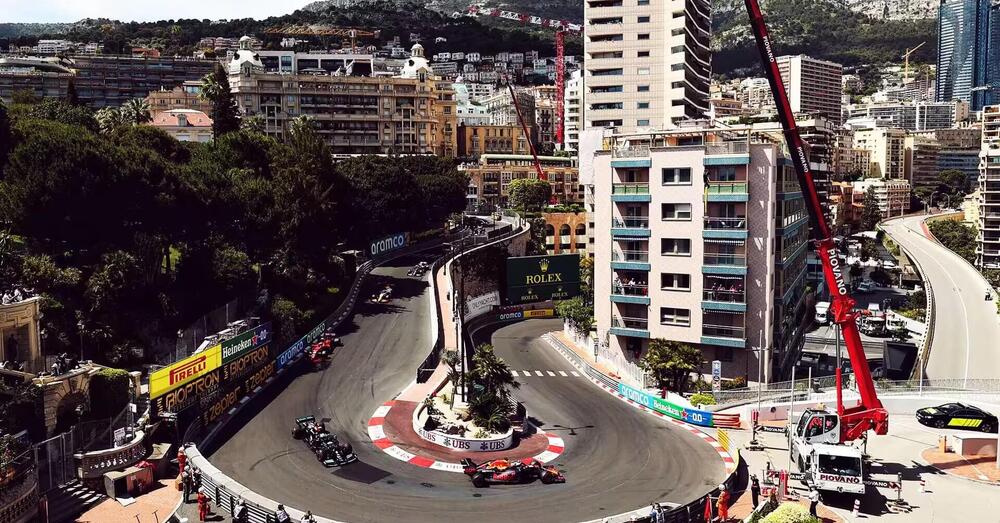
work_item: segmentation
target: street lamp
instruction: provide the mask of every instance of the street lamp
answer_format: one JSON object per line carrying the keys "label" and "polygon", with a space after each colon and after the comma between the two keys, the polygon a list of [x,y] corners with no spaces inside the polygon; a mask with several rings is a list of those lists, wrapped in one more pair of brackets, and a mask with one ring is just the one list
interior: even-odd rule
{"label": "street lamp", "polygon": [[748,352],[755,353],[759,353],[758,358],[757,401],[757,419],[752,422],[752,438],[748,445],[748,449],[752,450],[757,449],[763,449],[762,445],[758,442],[757,437],[759,418],[762,406],[763,358],[766,350],[763,343],[763,327],[759,332],[759,342],[757,348],[753,348]]}
{"label": "street lamp", "polygon": [[84,324],[82,320],[79,320],[77,323],[79,337],[80,339],[80,362],[82,363],[84,360],[84,349],[83,340]]}

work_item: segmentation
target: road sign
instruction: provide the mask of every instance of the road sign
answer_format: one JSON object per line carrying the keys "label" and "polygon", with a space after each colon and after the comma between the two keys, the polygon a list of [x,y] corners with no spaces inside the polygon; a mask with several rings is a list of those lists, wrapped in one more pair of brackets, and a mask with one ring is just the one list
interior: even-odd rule
{"label": "road sign", "polygon": [[713,392],[719,392],[721,389],[721,360],[712,360],[712,384]]}

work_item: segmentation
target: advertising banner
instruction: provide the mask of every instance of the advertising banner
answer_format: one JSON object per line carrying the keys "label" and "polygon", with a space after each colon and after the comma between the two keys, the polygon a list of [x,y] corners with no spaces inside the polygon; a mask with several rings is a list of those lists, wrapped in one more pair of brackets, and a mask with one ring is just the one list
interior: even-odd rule
{"label": "advertising banner", "polygon": [[497,317],[498,321],[511,321],[529,318],[550,318],[555,316],[555,309],[545,309],[519,310],[507,308],[498,313]]}
{"label": "advertising banner", "polygon": [[226,364],[269,342],[272,334],[271,324],[267,322],[221,343],[222,363]]}
{"label": "advertising banner", "polygon": [[691,408],[682,407],[669,402],[659,397],[623,384],[619,383],[618,390],[621,395],[634,402],[678,420],[697,425],[709,427],[713,426],[713,422],[712,413]]}
{"label": "advertising banner", "polygon": [[291,363],[295,358],[297,356],[304,351],[306,345],[305,338],[298,340],[298,341],[278,356],[277,361],[277,368],[282,369]]}
{"label": "advertising banner", "polygon": [[515,257],[507,259],[506,276],[506,303],[511,304],[531,303],[555,299],[556,300],[566,299],[578,295],[580,290],[579,254],[561,254],[563,255]]}
{"label": "advertising banner", "polygon": [[250,394],[258,387],[262,385],[275,374],[277,367],[277,362],[271,361],[265,365],[241,378],[235,378],[233,382],[228,384],[222,393],[216,394],[212,397],[205,400],[202,405],[201,416],[204,424],[208,425],[237,405],[242,399]]}
{"label": "advertising banner", "polygon": [[713,392],[719,392],[721,389],[721,360],[712,360],[712,386]]}
{"label": "advertising banner", "polygon": [[221,351],[221,345],[216,345],[162,369],[155,371],[150,375],[149,388],[150,399],[156,399],[171,391],[188,384],[212,372],[222,364]]}
{"label": "advertising banner", "polygon": [[178,413],[198,403],[200,399],[207,397],[215,393],[220,389],[221,381],[221,371],[218,367],[200,375],[196,378],[157,397],[153,401],[154,411],[160,414],[167,413]]}
{"label": "advertising banner", "polygon": [[409,233],[397,233],[381,239],[371,242],[369,249],[369,253],[370,257],[376,257],[399,249],[405,247],[408,243]]}
{"label": "advertising banner", "polygon": [[465,316],[470,319],[490,311],[495,306],[500,305],[499,291],[493,291],[482,295],[466,299]]}

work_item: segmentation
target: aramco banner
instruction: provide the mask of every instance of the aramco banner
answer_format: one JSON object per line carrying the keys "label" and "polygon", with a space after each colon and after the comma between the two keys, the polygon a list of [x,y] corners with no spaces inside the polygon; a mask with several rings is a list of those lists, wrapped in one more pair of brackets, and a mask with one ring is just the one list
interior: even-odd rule
{"label": "aramco banner", "polygon": [[549,255],[508,258],[506,270],[506,303],[512,305],[570,298],[580,294],[580,279],[579,254],[562,254],[560,255]]}
{"label": "aramco banner", "polygon": [[390,236],[373,241],[370,245],[369,250],[369,256],[373,258],[405,247],[408,243],[409,233],[398,233]]}

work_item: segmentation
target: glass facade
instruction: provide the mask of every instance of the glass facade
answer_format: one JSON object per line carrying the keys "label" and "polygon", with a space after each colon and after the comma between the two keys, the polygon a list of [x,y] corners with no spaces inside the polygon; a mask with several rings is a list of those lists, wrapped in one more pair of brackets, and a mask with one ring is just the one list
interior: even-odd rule
{"label": "glass facade", "polygon": [[[962,100],[970,103],[972,110],[981,110],[983,106],[997,103],[1000,98],[1000,5],[990,0],[942,0],[939,13],[938,56],[936,84],[936,100],[941,101]],[[982,89],[973,91],[977,86]]]}

